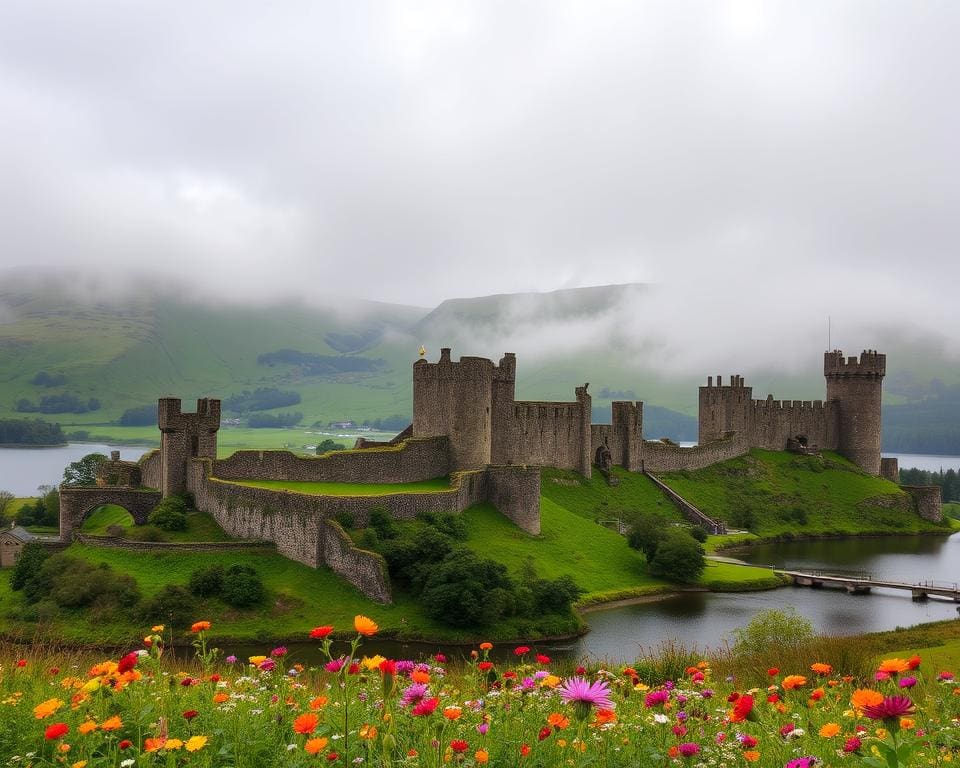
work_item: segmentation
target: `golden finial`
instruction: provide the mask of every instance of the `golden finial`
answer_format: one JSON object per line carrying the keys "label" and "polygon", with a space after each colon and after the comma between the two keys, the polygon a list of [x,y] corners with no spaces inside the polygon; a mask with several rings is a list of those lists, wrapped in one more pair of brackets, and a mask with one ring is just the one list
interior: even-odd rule
{"label": "golden finial", "polygon": [[419,355],[422,359],[426,354],[426,351],[423,345],[421,345],[419,349]]}

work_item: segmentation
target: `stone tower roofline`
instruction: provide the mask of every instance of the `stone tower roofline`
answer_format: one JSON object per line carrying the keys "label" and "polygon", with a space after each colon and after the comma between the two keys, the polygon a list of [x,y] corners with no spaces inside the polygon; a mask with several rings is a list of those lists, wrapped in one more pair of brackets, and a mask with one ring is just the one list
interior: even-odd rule
{"label": "stone tower roofline", "polygon": [[202,398],[197,400],[196,411],[192,413],[183,413],[182,408],[182,402],[180,398],[168,396],[158,399],[158,426],[161,432],[182,431],[188,422],[215,432],[220,427],[221,403],[220,399]]}
{"label": "stone tower roofline", "polygon": [[884,377],[886,369],[886,355],[873,350],[864,350],[859,357],[855,356],[845,357],[842,351],[836,350],[824,353],[824,375],[828,378],[849,378],[880,379]]}
{"label": "stone tower roofline", "polygon": [[499,363],[495,365],[490,359],[474,356],[463,356],[457,361],[453,361],[451,355],[451,348],[443,347],[438,362],[432,363],[423,358],[416,361],[413,366],[414,379],[424,379],[451,374],[456,370],[471,371],[489,371],[493,381],[515,382],[516,364],[516,358],[515,353],[505,352]]}
{"label": "stone tower roofline", "polygon": [[[741,375],[732,374],[729,378],[729,385],[723,385],[721,375],[716,375],[716,387],[721,387],[725,386],[733,388],[742,388],[746,386],[744,377]],[[706,387],[710,388],[714,387],[714,377],[708,375]]]}

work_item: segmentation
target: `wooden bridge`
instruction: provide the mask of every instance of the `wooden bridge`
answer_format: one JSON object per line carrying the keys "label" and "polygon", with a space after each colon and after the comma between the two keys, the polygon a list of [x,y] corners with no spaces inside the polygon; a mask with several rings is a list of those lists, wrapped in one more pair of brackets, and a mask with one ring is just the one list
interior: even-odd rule
{"label": "wooden bridge", "polygon": [[867,594],[874,588],[884,588],[910,591],[913,600],[925,600],[932,596],[946,598],[960,603],[960,584],[956,583],[929,581],[911,583],[879,579],[866,572],[847,572],[816,570],[801,571],[773,568],[775,572],[790,576],[795,585],[819,588],[830,586],[845,588],[850,594]]}

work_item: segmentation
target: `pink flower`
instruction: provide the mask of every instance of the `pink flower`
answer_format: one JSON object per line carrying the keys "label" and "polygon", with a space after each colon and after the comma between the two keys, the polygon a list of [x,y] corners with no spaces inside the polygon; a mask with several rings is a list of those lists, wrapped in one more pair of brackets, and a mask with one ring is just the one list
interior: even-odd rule
{"label": "pink flower", "polygon": [[871,719],[876,720],[899,719],[903,715],[911,714],[914,710],[914,705],[911,699],[905,696],[895,696],[891,697],[885,697],[883,701],[878,704],[865,706],[863,711],[866,716]]}
{"label": "pink flower", "polygon": [[678,750],[683,757],[691,757],[700,752],[701,748],[699,744],[694,742],[688,742],[679,744]]}
{"label": "pink flower", "polygon": [[410,712],[415,716],[424,716],[432,714],[440,702],[438,697],[433,697],[433,698],[420,701]]}
{"label": "pink flower", "polygon": [[614,705],[611,699],[609,686],[604,681],[596,681],[592,683],[580,677],[573,677],[564,681],[559,688],[561,698],[567,703],[577,704],[581,703],[603,709],[612,709]]}
{"label": "pink flower", "polygon": [[665,690],[656,690],[648,693],[645,697],[645,706],[648,708],[652,708],[666,703],[669,699],[669,692]]}
{"label": "pink flower", "polygon": [[272,650],[270,655],[275,658],[279,658],[287,655],[288,651],[286,647],[282,646],[278,646]]}
{"label": "pink flower", "polygon": [[329,661],[325,665],[325,669],[329,672],[336,673],[341,670],[345,663],[344,658],[340,658]]}

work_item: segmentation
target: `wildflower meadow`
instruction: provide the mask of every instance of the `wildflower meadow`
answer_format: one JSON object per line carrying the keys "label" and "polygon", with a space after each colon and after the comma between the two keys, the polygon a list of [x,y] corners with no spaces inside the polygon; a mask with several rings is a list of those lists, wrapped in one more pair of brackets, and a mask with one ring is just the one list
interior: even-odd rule
{"label": "wildflower meadow", "polygon": [[84,664],[78,655],[3,652],[0,674],[0,765],[84,768],[151,766],[214,766],[256,768],[271,766],[660,766],[769,766],[779,768],[844,765],[880,767],[944,765],[960,760],[960,686],[950,670],[926,669],[921,657],[884,659],[868,677],[855,678],[818,659],[787,658],[750,685],[716,672],[707,660],[677,667],[669,679],[651,679],[649,664],[612,668],[596,665],[562,668],[524,645],[513,648],[510,664],[492,659],[490,642],[481,644],[456,664],[439,655],[424,659],[391,659],[364,654],[363,643],[379,631],[374,620],[357,615],[349,643],[333,642],[333,626],[317,626],[309,635],[321,647],[327,662],[316,668],[303,668],[281,646],[247,659],[226,658],[207,641],[211,623],[200,620],[192,626],[193,659],[176,661],[165,651],[163,626],[154,626],[139,648],[119,657]]}

